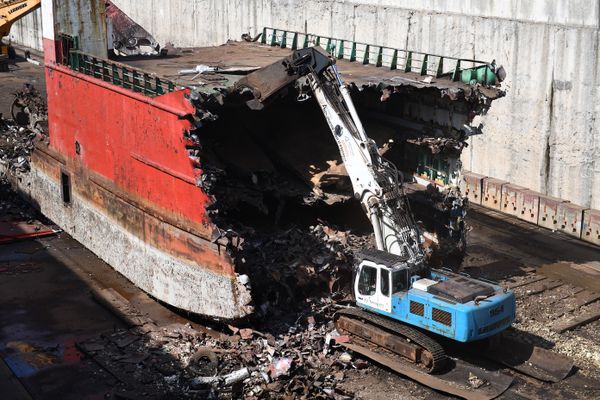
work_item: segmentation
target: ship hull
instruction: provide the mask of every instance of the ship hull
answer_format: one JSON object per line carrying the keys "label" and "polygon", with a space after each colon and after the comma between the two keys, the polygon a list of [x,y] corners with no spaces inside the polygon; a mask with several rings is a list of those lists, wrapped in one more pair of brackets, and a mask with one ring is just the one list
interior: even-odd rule
{"label": "ship hull", "polygon": [[[72,190],[70,203],[64,204],[61,174],[71,173],[72,189],[81,183],[82,175],[67,167],[58,156],[38,148],[32,155],[31,172],[19,176],[17,187],[39,210],[84,246],[90,250],[137,286],[156,298],[172,306],[202,315],[229,320],[239,319],[251,312],[250,297],[235,275],[217,271],[207,265],[213,263],[228,263],[227,257],[219,251],[218,246],[200,237],[182,230],[131,204],[131,200],[117,195],[108,187],[88,177],[86,192]],[[202,262],[193,262],[181,254],[177,255],[159,246],[156,241],[171,243],[172,248],[184,248],[188,251],[194,250]]]}
{"label": "ship hull", "polygon": [[31,157],[31,172],[13,177],[14,184],[43,214],[137,286],[164,303],[197,314],[224,320],[238,320],[252,313],[250,289],[240,281],[235,269],[235,262],[219,240],[220,232],[208,218],[205,207],[212,201],[196,184],[195,169],[187,154],[184,135],[191,126],[188,116],[194,110],[185,97],[187,92],[182,90],[152,99],[55,65],[46,68],[46,82],[48,94],[48,122],[50,135],[48,143],[38,144]]}

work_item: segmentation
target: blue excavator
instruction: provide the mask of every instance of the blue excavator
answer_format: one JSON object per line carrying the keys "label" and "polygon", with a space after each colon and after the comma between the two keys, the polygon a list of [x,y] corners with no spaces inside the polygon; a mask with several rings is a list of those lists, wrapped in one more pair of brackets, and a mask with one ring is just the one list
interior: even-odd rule
{"label": "blue excavator", "polygon": [[335,317],[337,331],[367,339],[386,338],[382,343],[374,343],[407,358],[430,372],[443,368],[446,360],[444,349],[428,332],[462,342],[476,341],[496,335],[510,326],[515,319],[516,303],[514,294],[493,283],[444,270],[434,270],[427,265],[421,242],[421,236],[404,193],[397,168],[389,161],[382,157],[375,142],[367,136],[348,91],[341,78],[332,59],[318,46],[295,52],[288,70],[300,76],[306,76],[312,92],[328,123],[353,186],[354,194],[371,222],[375,238],[376,249],[366,249],[356,254],[352,285],[353,294],[357,307],[340,311]]}
{"label": "blue excavator", "polygon": [[356,307],[340,310],[335,316],[336,330],[341,333],[363,339],[405,358],[431,373],[443,368],[447,358],[443,348],[435,338],[436,334],[460,342],[476,341],[496,335],[509,327],[515,319],[516,303],[514,294],[492,282],[474,278],[447,270],[432,269],[427,263],[422,245],[421,236],[402,187],[399,171],[391,162],[382,157],[375,142],[367,136],[349,93],[339,74],[334,61],[322,48],[315,46],[294,51],[291,56],[264,68],[262,75],[252,74],[238,82],[238,89],[245,87],[254,90],[254,97],[247,104],[253,109],[262,108],[272,94],[301,78],[305,79],[329,126],[352,184],[354,196],[361,204],[373,227],[376,248],[363,250],[354,256],[356,261],[353,271],[352,289]]}
{"label": "blue excavator", "polygon": [[[326,120],[352,184],[354,197],[359,201],[373,228],[375,247],[356,252],[351,285],[354,303],[338,310],[334,316],[335,329],[326,339],[326,346],[333,340],[342,346],[432,388],[468,399],[479,400],[496,398],[511,386],[514,377],[498,372],[498,363],[545,382],[558,382],[570,374],[574,364],[569,358],[517,340],[505,333],[516,318],[516,302],[514,293],[490,281],[443,269],[433,269],[426,258],[421,233],[411,211],[399,170],[382,156],[375,142],[367,136],[349,93],[338,72],[334,58],[318,46],[292,51],[291,55],[251,73],[239,80],[234,89],[243,94],[252,93],[246,104],[252,109],[262,109],[275,98],[288,92],[292,84],[299,92],[299,100],[306,100],[308,92],[312,93]],[[489,370],[479,365],[491,362],[496,366]],[[466,361],[474,357],[480,361]]]}

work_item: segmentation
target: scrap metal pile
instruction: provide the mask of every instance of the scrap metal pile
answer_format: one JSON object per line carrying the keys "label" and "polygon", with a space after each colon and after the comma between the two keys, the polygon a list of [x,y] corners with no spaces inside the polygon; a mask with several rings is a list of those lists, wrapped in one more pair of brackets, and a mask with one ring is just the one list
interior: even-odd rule
{"label": "scrap metal pile", "polygon": [[368,369],[368,364],[338,349],[336,345],[325,346],[324,338],[333,328],[332,315],[337,305],[330,299],[314,299],[306,313],[291,324],[284,323],[274,324],[274,330],[261,332],[253,329],[229,326],[232,335],[210,335],[194,330],[188,325],[175,324],[161,327],[156,326],[152,321],[141,319],[138,326],[128,329],[119,329],[78,343],[77,347],[110,374],[113,388],[112,398],[147,399],[186,398],[219,399],[243,398],[248,400],[261,399],[349,399],[353,397],[337,386],[344,378],[346,369]]}
{"label": "scrap metal pile", "polygon": [[27,84],[23,89],[15,93],[15,98],[12,108],[12,119],[5,119],[0,113],[0,164],[13,172],[25,172],[29,171],[29,159],[36,142],[47,139],[47,110],[45,102],[36,89]]}
{"label": "scrap metal pile", "polygon": [[[325,224],[318,224],[305,229],[295,227],[273,234],[265,233],[254,235],[244,243],[236,258],[243,260],[240,272],[249,274],[259,325],[263,317],[267,319],[265,328],[272,330],[277,328],[277,324],[293,324],[289,319],[296,320],[304,317],[317,302],[330,299],[342,301],[349,299],[353,257],[355,250],[374,246],[370,235],[361,236],[344,231],[337,230]],[[282,318],[279,321],[273,317]]]}

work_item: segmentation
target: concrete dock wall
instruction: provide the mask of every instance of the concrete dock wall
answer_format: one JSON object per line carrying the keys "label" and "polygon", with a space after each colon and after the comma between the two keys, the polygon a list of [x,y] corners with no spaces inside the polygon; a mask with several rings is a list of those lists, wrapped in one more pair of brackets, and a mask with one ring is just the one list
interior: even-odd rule
{"label": "concrete dock wall", "polygon": [[585,206],[600,209],[600,168],[599,101],[600,79],[598,58],[600,2],[589,0],[509,0],[502,2],[483,0],[426,0],[419,2],[404,0],[185,0],[113,0],[116,4],[156,37],[160,43],[171,42],[177,46],[216,45],[230,39],[239,39],[242,33],[256,34],[265,26],[303,31],[393,47],[412,49],[451,56],[490,60],[495,59],[507,69],[508,77],[504,85],[508,93],[506,98],[495,102],[489,114],[476,121],[484,124],[483,135],[471,138],[463,158],[464,168],[484,175],[501,179]]}

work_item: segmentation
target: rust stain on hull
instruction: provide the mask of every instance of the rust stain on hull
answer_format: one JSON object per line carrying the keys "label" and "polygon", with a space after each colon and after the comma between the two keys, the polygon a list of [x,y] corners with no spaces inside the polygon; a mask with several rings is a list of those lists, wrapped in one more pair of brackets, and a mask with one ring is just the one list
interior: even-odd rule
{"label": "rust stain on hull", "polygon": [[71,174],[73,194],[79,196],[92,204],[99,211],[134,235],[160,250],[186,261],[195,263],[216,273],[235,277],[234,262],[219,245],[207,239],[211,237],[212,231],[210,227],[183,220],[179,217],[149,204],[142,199],[136,197],[117,188],[115,184],[89,171],[75,167],[66,167],[61,164],[57,165],[52,150],[38,147],[32,157],[32,164],[54,179],[58,185],[61,172]]}

